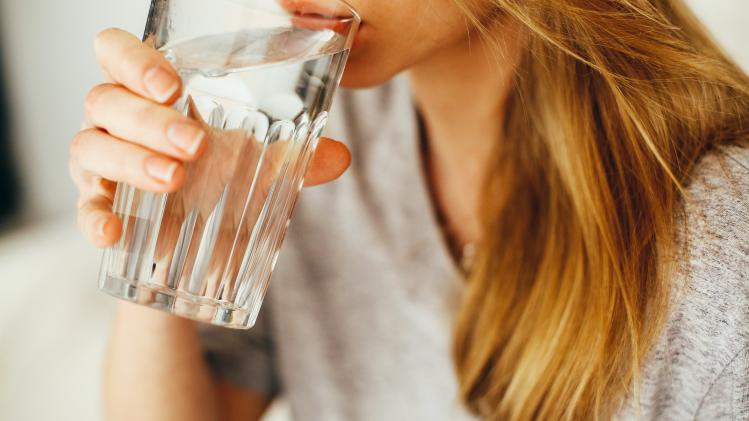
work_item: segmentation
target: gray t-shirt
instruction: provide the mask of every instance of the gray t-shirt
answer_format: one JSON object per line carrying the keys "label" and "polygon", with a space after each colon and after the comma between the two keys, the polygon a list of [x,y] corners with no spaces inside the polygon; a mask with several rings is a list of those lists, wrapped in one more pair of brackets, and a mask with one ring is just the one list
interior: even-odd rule
{"label": "gray t-shirt", "polygon": [[[206,357],[217,376],[241,386],[268,394],[283,393],[289,401],[295,420],[473,420],[460,404],[450,355],[452,323],[462,297],[462,279],[450,256],[436,220],[420,164],[417,121],[407,81],[401,76],[375,89],[339,92],[327,131],[328,136],[346,141],[353,152],[353,166],[339,181],[303,191],[257,326],[247,332],[203,327]],[[686,209],[689,241],[688,278],[682,280],[667,325],[642,374],[640,405],[628,402],[616,418],[683,420],[749,419],[749,224],[749,149],[729,148],[704,158],[688,188],[692,199]]]}

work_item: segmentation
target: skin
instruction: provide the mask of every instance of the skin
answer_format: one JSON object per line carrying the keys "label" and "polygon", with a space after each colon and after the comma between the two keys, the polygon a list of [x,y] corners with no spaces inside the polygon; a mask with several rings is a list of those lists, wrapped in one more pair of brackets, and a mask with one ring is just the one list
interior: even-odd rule
{"label": "skin", "polygon": [[[476,212],[482,175],[501,128],[497,114],[501,112],[517,52],[515,27],[508,24],[502,30],[504,64],[498,67],[495,56],[476,34],[469,34],[463,16],[451,0],[381,2],[370,0],[349,0],[364,20],[341,83],[346,87],[366,87],[382,83],[402,71],[408,71],[414,100],[424,119],[428,144],[427,160],[436,209],[444,215],[453,234],[462,244],[477,240],[480,229]],[[184,165],[198,159],[206,148],[202,125],[185,117],[168,107],[178,98],[181,87],[176,73],[159,53],[124,31],[110,28],[98,34],[95,41],[96,57],[109,82],[92,88],[85,101],[85,123],[70,146],[70,173],[80,192],[78,207],[79,227],[92,244],[101,247],[113,244],[120,237],[121,223],[111,210],[116,182],[122,181],[153,192],[173,192],[180,188],[185,172]],[[104,369],[103,390],[107,420],[259,420],[271,398],[214,381],[204,363],[196,330],[192,321],[122,302],[118,304]],[[330,182],[344,173],[352,158],[344,144],[330,139],[322,139],[310,166],[305,185],[310,186]]]}

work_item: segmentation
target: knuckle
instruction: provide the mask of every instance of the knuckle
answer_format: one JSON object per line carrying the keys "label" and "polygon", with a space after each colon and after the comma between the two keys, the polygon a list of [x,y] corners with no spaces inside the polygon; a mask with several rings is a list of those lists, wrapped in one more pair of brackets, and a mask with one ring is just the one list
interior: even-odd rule
{"label": "knuckle", "polygon": [[95,86],[89,91],[84,100],[84,106],[86,115],[90,118],[96,114],[97,107],[99,106],[101,100],[112,88],[112,84],[100,84]]}
{"label": "knuckle", "polygon": [[72,162],[77,162],[77,158],[79,157],[82,144],[86,135],[85,130],[79,132],[75,135],[71,141],[69,151],[69,155]]}
{"label": "knuckle", "polygon": [[94,38],[94,42],[95,50],[99,51],[101,47],[104,47],[111,38],[121,32],[121,30],[117,28],[109,27],[111,28],[106,28],[100,31],[96,34]]}
{"label": "knuckle", "polygon": [[71,142],[69,155],[75,166],[80,167],[82,163],[82,159],[84,159],[86,154],[86,150],[91,139],[98,133],[98,129],[87,129],[77,133],[74,137]]}
{"label": "knuckle", "polygon": [[85,231],[86,222],[91,212],[90,205],[90,200],[84,197],[80,197],[77,203],[77,221],[79,228],[83,231]]}
{"label": "knuckle", "polygon": [[78,153],[83,145],[88,139],[90,136],[98,131],[97,129],[84,129],[86,130],[79,131],[73,138],[71,142],[71,148],[72,156],[78,156]]}
{"label": "knuckle", "polygon": [[85,197],[81,195],[80,195],[76,203],[76,205],[78,212],[79,217],[83,212],[84,211],[83,209],[87,201]]}

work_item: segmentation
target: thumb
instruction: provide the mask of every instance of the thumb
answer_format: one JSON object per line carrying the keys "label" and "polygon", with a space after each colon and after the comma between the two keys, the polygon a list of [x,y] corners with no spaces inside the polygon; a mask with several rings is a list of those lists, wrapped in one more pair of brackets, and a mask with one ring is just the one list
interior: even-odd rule
{"label": "thumb", "polygon": [[334,180],[341,176],[351,164],[351,153],[346,145],[340,142],[327,138],[321,138],[318,145],[307,172],[305,180],[305,186],[308,187],[326,183]]}

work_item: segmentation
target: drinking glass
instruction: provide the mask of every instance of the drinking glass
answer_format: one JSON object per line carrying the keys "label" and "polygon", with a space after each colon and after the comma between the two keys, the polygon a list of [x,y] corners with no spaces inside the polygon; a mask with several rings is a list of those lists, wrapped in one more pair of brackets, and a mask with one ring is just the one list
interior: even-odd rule
{"label": "drinking glass", "polygon": [[114,246],[105,250],[99,276],[100,289],[116,297],[189,318],[233,328],[250,328],[255,322],[309,163],[314,153],[360,20],[356,12],[341,0],[152,0],[143,40],[164,54],[182,78],[183,94],[173,107],[203,124],[207,131],[205,152],[197,161],[187,164],[184,186],[175,193],[161,194],[142,191],[124,183],[118,184],[113,207],[123,224],[122,236]]}

